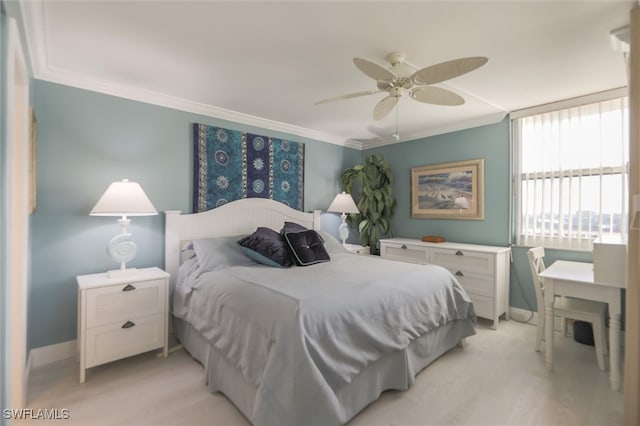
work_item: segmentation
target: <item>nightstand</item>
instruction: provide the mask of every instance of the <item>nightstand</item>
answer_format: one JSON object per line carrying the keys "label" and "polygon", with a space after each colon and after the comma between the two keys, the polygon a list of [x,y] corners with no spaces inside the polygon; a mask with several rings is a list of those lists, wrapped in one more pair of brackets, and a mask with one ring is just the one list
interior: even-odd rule
{"label": "nightstand", "polygon": [[137,269],[133,276],[111,278],[104,273],[77,276],[78,292],[78,348],[80,360],[80,383],[85,383],[85,369],[162,347],[165,358],[168,353],[168,328],[169,274],[158,268]]}
{"label": "nightstand", "polygon": [[357,254],[368,255],[370,254],[370,250],[369,246],[364,246],[353,244],[344,244],[344,246],[349,252]]}

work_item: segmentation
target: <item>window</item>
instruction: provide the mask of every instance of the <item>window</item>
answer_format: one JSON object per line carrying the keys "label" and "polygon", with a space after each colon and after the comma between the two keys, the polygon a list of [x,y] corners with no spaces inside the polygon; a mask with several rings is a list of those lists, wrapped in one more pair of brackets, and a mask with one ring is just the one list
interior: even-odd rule
{"label": "window", "polygon": [[515,113],[512,117],[516,176],[514,188],[517,202],[516,221],[517,243],[522,245],[591,250],[592,239],[607,234],[626,234],[628,217],[628,164],[629,148],[628,125],[628,99],[624,96],[530,115]]}

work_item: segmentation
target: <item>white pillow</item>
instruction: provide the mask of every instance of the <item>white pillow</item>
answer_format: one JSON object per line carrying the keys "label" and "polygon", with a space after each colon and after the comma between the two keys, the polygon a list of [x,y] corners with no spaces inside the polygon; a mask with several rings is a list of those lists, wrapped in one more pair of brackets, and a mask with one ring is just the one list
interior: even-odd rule
{"label": "white pillow", "polygon": [[249,266],[258,263],[244,254],[236,242],[245,236],[237,236],[214,238],[210,238],[193,240],[193,247],[198,263],[198,270],[197,275],[217,269],[235,266]]}
{"label": "white pillow", "polygon": [[337,240],[334,236],[329,233],[325,231],[319,231],[319,235],[320,234],[324,241],[324,245],[326,249],[329,254],[347,252],[346,248],[342,244],[341,242]]}

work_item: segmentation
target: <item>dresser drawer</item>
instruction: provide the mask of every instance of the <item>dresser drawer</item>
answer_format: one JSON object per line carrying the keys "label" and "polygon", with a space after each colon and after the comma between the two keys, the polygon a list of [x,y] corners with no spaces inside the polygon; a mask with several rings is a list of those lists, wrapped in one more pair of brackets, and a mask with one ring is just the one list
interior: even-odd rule
{"label": "dresser drawer", "polygon": [[488,297],[476,294],[471,292],[467,292],[473,303],[475,312],[478,317],[489,319],[494,319],[494,304],[495,302],[493,298]]}
{"label": "dresser drawer", "polygon": [[424,247],[399,243],[391,243],[383,242],[381,245],[381,257],[388,259],[414,263],[426,264],[429,263],[428,253],[428,249]]}
{"label": "dresser drawer", "polygon": [[457,279],[466,291],[493,298],[495,285],[493,277],[466,271],[449,269],[449,270]]}
{"label": "dresser drawer", "polygon": [[344,248],[351,253],[365,255],[370,255],[370,247],[368,246],[362,246],[358,244],[344,244]]}
{"label": "dresser drawer", "polygon": [[86,291],[87,314],[86,323],[88,328],[106,324],[123,322],[133,317],[141,317],[165,312],[165,304],[166,290],[165,286],[166,280],[152,280],[104,287],[91,288]]}
{"label": "dresser drawer", "polygon": [[[164,313],[145,317],[138,317],[117,323],[95,327],[87,330],[86,339],[86,368],[98,365],[158,348],[163,346],[165,341],[165,322]],[[128,320],[132,326],[125,326]]]}
{"label": "dresser drawer", "polygon": [[446,267],[451,270],[459,270],[489,275],[494,275],[494,256],[489,253],[475,252],[462,249],[442,249],[434,248],[431,252],[431,263]]}

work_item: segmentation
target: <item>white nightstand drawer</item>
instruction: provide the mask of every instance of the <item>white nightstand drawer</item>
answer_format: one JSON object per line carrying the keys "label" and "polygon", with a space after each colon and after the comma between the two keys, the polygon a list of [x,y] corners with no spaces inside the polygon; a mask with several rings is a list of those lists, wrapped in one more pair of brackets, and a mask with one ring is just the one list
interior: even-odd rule
{"label": "white nightstand drawer", "polygon": [[381,257],[393,260],[424,264],[429,263],[428,255],[428,251],[426,248],[402,243],[381,243]]}
{"label": "white nightstand drawer", "polygon": [[492,276],[483,275],[458,269],[459,270],[449,269],[449,270],[456,278],[464,288],[466,291],[482,295],[489,297],[493,297],[494,287],[494,280]]}
{"label": "white nightstand drawer", "polygon": [[147,281],[127,283],[105,287],[89,288],[86,293],[87,303],[87,310],[86,327],[91,327],[124,321],[134,316],[139,317],[165,312],[165,297],[166,291],[165,286],[166,280]]}
{"label": "white nightstand drawer", "polygon": [[87,330],[86,339],[86,368],[98,365],[161,347],[165,344],[165,321],[164,314],[150,316],[130,319],[117,323],[92,328]]}
{"label": "white nightstand drawer", "polygon": [[357,254],[366,255],[370,255],[370,247],[368,246],[364,246],[353,244],[345,244],[344,246],[346,250],[352,253]]}
{"label": "white nightstand drawer", "polygon": [[431,263],[447,267],[452,270],[460,270],[482,274],[493,275],[494,271],[494,256],[490,254],[486,253],[460,249],[433,249],[431,253]]}
{"label": "white nightstand drawer", "polygon": [[492,298],[476,294],[471,292],[467,292],[473,303],[475,312],[478,317],[490,319],[494,318],[494,299]]}

